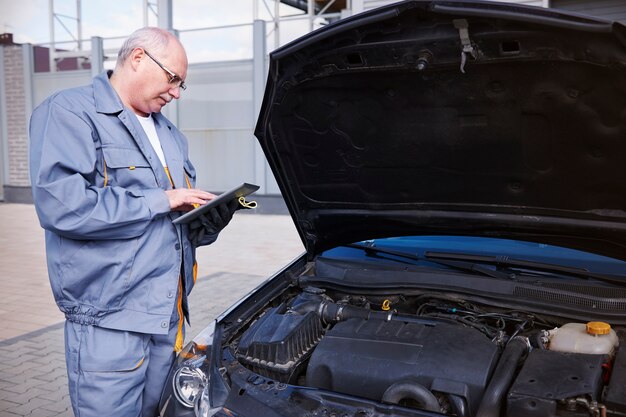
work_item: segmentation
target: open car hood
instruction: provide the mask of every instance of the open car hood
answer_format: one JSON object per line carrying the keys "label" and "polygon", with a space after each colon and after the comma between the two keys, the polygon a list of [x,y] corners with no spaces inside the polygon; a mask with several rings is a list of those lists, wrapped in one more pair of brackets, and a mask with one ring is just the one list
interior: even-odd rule
{"label": "open car hood", "polygon": [[626,260],[626,28],[620,24],[544,9],[499,3],[451,1],[406,1],[347,18],[305,36],[271,53],[267,88],[255,131],[310,256],[338,244],[385,236],[433,234],[501,237],[542,242],[586,250]]}

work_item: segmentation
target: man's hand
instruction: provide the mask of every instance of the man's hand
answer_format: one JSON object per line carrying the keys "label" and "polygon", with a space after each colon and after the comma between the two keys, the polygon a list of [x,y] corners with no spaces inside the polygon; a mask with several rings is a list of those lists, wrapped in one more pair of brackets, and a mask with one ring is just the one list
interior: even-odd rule
{"label": "man's hand", "polygon": [[169,201],[171,211],[189,211],[195,208],[195,205],[203,205],[217,196],[213,194],[199,189],[187,189],[181,188],[179,189],[173,189],[165,191]]}
{"label": "man's hand", "polygon": [[189,224],[189,239],[195,247],[202,246],[215,240],[215,235],[221,231],[230,221],[234,213],[239,208],[239,203],[236,198],[229,202],[220,204],[213,208],[209,209],[207,213],[201,215]]}

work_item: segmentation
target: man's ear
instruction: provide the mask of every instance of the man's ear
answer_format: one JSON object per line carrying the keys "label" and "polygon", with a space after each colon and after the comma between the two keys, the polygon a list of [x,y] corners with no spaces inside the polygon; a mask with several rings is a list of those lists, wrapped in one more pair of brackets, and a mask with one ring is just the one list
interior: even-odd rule
{"label": "man's ear", "polygon": [[138,71],[137,70],[145,54],[144,50],[141,48],[135,48],[131,53],[128,59],[129,62],[134,71]]}

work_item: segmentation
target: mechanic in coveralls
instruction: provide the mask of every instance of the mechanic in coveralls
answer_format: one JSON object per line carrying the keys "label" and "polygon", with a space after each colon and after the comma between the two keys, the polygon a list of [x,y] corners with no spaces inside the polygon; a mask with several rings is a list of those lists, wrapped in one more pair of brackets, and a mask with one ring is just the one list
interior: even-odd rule
{"label": "mechanic in coveralls", "polygon": [[120,48],[115,69],[98,75],[89,86],[65,90],[46,99],[32,114],[30,126],[30,166],[34,200],[41,225],[45,229],[48,271],[56,303],[65,316],[65,344],[70,396],[75,417],[152,417],[156,415],[160,395],[176,351],[182,348],[188,296],[196,279],[195,247],[212,243],[221,229],[230,221],[237,204],[236,200],[212,210],[202,221],[190,226],[172,224],[172,220],[187,211],[214,198],[213,194],[195,188],[195,171],[188,157],[188,142],[180,131],[160,113],[163,106],[180,96],[185,87],[188,63],[184,48],[173,34],[158,28],[142,28],[133,33]]}

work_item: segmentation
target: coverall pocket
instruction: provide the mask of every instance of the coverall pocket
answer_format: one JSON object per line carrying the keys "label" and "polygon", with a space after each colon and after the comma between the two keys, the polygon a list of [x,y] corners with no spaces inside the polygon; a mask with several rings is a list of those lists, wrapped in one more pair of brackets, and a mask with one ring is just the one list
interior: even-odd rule
{"label": "coverall pocket", "polygon": [[140,368],[144,360],[149,336],[144,334],[124,331],[107,329],[94,326],[83,325],[81,338],[79,366],[81,371],[86,372],[123,372],[132,371]]}
{"label": "coverall pocket", "polygon": [[142,152],[136,149],[111,147],[103,147],[102,150],[104,160],[107,185],[114,186],[120,186],[130,188],[134,186],[142,188],[151,187],[156,187],[156,179],[149,163],[144,156]]}

